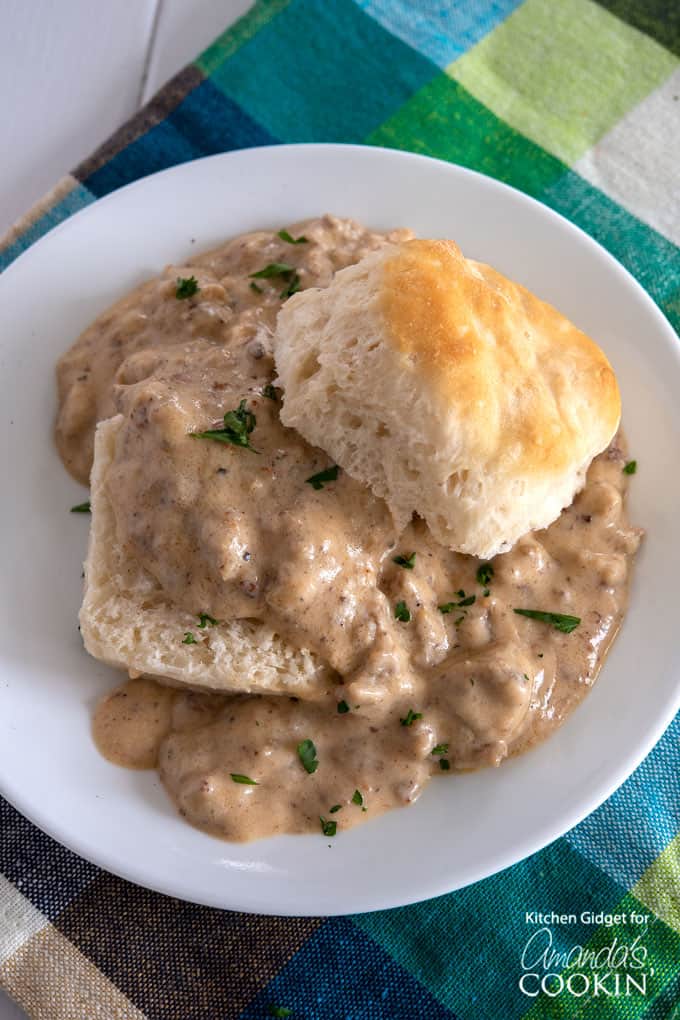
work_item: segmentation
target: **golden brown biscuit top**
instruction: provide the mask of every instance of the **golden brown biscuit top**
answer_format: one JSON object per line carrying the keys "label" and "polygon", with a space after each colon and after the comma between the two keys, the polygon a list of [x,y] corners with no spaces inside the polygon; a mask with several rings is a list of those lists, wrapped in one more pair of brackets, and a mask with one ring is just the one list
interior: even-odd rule
{"label": "golden brown biscuit top", "polygon": [[480,458],[524,471],[554,471],[575,463],[596,434],[613,435],[620,417],[620,396],[614,371],[600,348],[557,310],[488,266],[465,259],[456,244],[447,240],[412,240],[401,245],[398,252],[385,262],[381,306],[392,344],[410,360],[438,403],[460,416],[464,412],[467,440]]}

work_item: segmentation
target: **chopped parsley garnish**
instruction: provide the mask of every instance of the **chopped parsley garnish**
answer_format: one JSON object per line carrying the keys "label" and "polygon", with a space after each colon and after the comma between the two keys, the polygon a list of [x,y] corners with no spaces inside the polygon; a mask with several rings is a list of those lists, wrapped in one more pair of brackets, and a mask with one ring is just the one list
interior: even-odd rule
{"label": "chopped parsley garnish", "polygon": [[340,809],[341,811],[342,805],[340,804],[335,804],[337,805],[333,805],[329,810],[329,813],[337,813]]}
{"label": "chopped parsley garnish", "polygon": [[361,792],[356,788],[351,799],[352,803],[358,806],[363,806],[363,797]]}
{"label": "chopped parsley garnish", "polygon": [[337,705],[337,712],[340,714],[344,714],[350,711],[350,707],[346,701],[342,699]]}
{"label": "chopped parsley garnish", "polygon": [[453,623],[457,626],[461,624],[464,621],[465,617],[464,615],[460,615]]}
{"label": "chopped parsley garnish", "polygon": [[257,293],[262,294],[263,292],[263,288],[257,284],[254,280],[251,280],[249,285],[251,290]]}
{"label": "chopped parsley garnish", "polygon": [[284,300],[300,290],[300,278],[297,272],[294,272],[289,284],[279,294],[280,299]]}
{"label": "chopped parsley garnish", "polygon": [[439,761],[439,766],[442,771],[446,771],[450,770],[450,764],[449,760],[445,758],[441,758]]}
{"label": "chopped parsley garnish", "polygon": [[89,500],[80,504],[72,506],[70,509],[70,513],[91,513],[91,503]]}
{"label": "chopped parsley garnish", "polygon": [[284,262],[275,262],[269,264],[259,271],[249,275],[255,279],[267,279],[277,277],[281,277],[287,281],[287,285],[280,293],[279,297],[283,300],[299,290],[300,286],[300,278],[298,273],[294,266]]}
{"label": "chopped parsley garnish", "polygon": [[275,402],[278,402],[278,395],[275,387],[271,384],[266,384],[262,390],[262,395],[267,398]]}
{"label": "chopped parsley garnish", "polygon": [[188,436],[199,439],[208,439],[245,448],[253,452],[258,452],[251,446],[249,437],[256,425],[256,416],[246,408],[246,402],[243,398],[236,410],[228,411],[223,417],[224,427],[219,429],[212,429],[199,432],[191,432]]}
{"label": "chopped parsley garnish", "polygon": [[305,479],[305,483],[310,484],[316,490],[324,489],[325,483],[337,480],[339,469],[338,465],[333,466],[321,471],[310,477]]}
{"label": "chopped parsley garnish", "polygon": [[432,751],[432,755],[438,756],[442,756],[448,754],[449,745],[448,743],[444,743],[435,746]]}
{"label": "chopped parsley garnish", "polygon": [[280,1020],[285,1020],[285,1018],[291,1017],[293,1013],[292,1009],[288,1007],[271,1004],[268,1007],[269,1016],[276,1018],[280,1018]]}
{"label": "chopped parsley garnish", "polygon": [[411,615],[405,601],[401,600],[396,604],[394,612],[395,618],[401,622],[409,622],[411,619]]}
{"label": "chopped parsley garnish", "polygon": [[180,300],[189,298],[195,295],[200,289],[198,282],[194,276],[187,278],[177,278],[177,281],[175,293],[176,298]]}
{"label": "chopped parsley garnish", "polygon": [[476,574],[476,579],[479,585],[486,589],[494,575],[494,569],[491,563],[487,562],[481,564],[478,568]]}
{"label": "chopped parsley garnish", "polygon": [[319,818],[323,835],[331,837],[335,836],[337,831],[337,822],[334,820],[327,820],[321,815]]}
{"label": "chopped parsley garnish", "polygon": [[287,276],[295,272],[295,267],[283,262],[276,262],[269,264],[261,270],[250,275],[251,278],[258,279],[265,279],[278,276]]}
{"label": "chopped parsley garnish", "polygon": [[285,242],[292,244],[297,244],[308,243],[308,239],[303,235],[296,239],[295,240],[287,230],[283,229],[278,232],[277,236]]}
{"label": "chopped parsley garnish", "polygon": [[198,643],[195,636],[192,632],[186,631],[182,643],[187,645],[196,644]]}
{"label": "chopped parsley garnish", "polygon": [[249,777],[245,775],[241,774],[230,773],[231,779],[236,783],[246,785],[259,785],[258,781],[256,781]]}
{"label": "chopped parsley garnish", "polygon": [[626,463],[622,470],[624,474],[629,475],[634,475],[637,470],[637,460],[631,460]]}
{"label": "chopped parsley garnish", "polygon": [[443,614],[449,614],[455,609],[468,607],[475,603],[476,599],[475,595],[466,596],[465,591],[461,589],[455,593],[459,597],[459,601],[451,601],[438,606],[439,611]]}
{"label": "chopped parsley garnish", "polygon": [[549,624],[562,633],[571,633],[581,622],[581,618],[570,615],[527,609],[521,609],[515,608],[514,613]]}
{"label": "chopped parsley garnish", "polygon": [[409,709],[405,718],[400,718],[400,722],[402,726],[410,727],[413,723],[415,721],[422,718],[422,713],[416,713],[411,709]]}
{"label": "chopped parsley garnish", "polygon": [[314,773],[318,767],[319,763],[316,757],[316,749],[312,739],[305,739],[297,745],[297,751],[300,761],[308,774]]}
{"label": "chopped parsley garnish", "polygon": [[401,555],[399,555],[393,558],[394,563],[406,569],[412,570],[414,568],[416,556],[416,552],[412,552],[408,557]]}
{"label": "chopped parsley garnish", "polygon": [[199,623],[198,625],[199,629],[205,629],[208,625],[213,626],[217,625],[219,621],[206,613],[198,614]]}

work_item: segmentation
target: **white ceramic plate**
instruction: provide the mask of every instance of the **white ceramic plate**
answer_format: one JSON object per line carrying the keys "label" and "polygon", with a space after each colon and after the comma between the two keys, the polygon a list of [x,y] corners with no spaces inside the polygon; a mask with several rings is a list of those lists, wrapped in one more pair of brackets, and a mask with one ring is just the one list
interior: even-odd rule
{"label": "white ceramic plate", "polygon": [[[350,146],[320,145],[262,148],[217,156],[164,171],[120,190],[69,219],[30,249],[0,277],[0,441],[3,629],[0,644],[0,788],[5,796],[40,827],[87,859],[134,882],[189,900],[219,907],[280,914],[337,914],[395,906],[435,896],[492,874],[546,845],[592,811],[626,778],[659,738],[678,706],[680,658],[675,605],[680,563],[676,516],[680,493],[680,349],[672,329],[640,287],[604,250],[567,221],[515,190],[456,166],[401,152]],[[82,648],[76,624],[89,519],[67,511],[87,496],[64,472],[52,444],[51,429],[55,409],[54,360],[95,316],[144,277],[244,230],[276,226],[326,211],[355,217],[375,228],[410,226],[423,236],[454,237],[468,255],[491,263],[553,303],[600,342],[616,368],[623,394],[624,424],[640,470],[632,481],[631,518],[648,529],[634,580],[629,616],[593,692],[549,743],[497,769],[433,781],[415,806],[390,813],[329,841],[320,835],[278,837],[245,845],[222,843],[189,827],[176,815],[155,774],[118,770],[99,757],[90,739],[89,720],[95,700],[121,677],[88,657]]]}

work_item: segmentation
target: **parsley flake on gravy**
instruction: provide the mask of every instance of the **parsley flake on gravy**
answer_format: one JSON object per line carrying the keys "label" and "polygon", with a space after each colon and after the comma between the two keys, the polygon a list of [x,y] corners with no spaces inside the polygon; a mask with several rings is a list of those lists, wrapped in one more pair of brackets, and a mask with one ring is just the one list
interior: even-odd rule
{"label": "parsley flake on gravy", "polygon": [[422,718],[422,713],[418,712],[413,712],[413,710],[409,709],[406,716],[404,718],[400,718],[400,724],[403,726],[410,727],[413,723],[415,721]]}
{"label": "parsley flake on gravy", "polygon": [[89,500],[80,504],[72,506],[70,509],[70,513],[91,513],[91,504]]}
{"label": "parsley flake on gravy", "polygon": [[236,783],[246,785],[259,785],[258,781],[254,780],[246,775],[240,774],[230,773],[231,780]]}
{"label": "parsley flake on gravy", "polygon": [[338,480],[337,479],[340,468],[336,465],[335,465],[305,479],[305,484],[310,484],[316,490],[322,490],[327,482]]}
{"label": "parsley flake on gravy", "polygon": [[198,614],[199,623],[198,625],[199,629],[205,629],[208,625],[213,626],[217,625],[219,621],[206,613]]}
{"label": "parsley flake on gravy", "polygon": [[432,755],[437,756],[443,756],[448,753],[449,745],[448,743],[444,743],[435,746],[432,750]]}
{"label": "parsley flake on gravy", "polygon": [[264,289],[255,282],[251,280],[249,285],[251,290],[257,293],[262,294]]}
{"label": "parsley flake on gravy", "polygon": [[289,297],[300,289],[300,277],[295,267],[285,262],[275,262],[269,264],[257,272],[250,275],[252,279],[266,279],[280,277],[287,281],[286,287],[281,291],[279,296],[282,300]]}
{"label": "parsley flake on gravy", "polygon": [[297,752],[301,763],[308,774],[313,774],[318,767],[319,763],[316,757],[316,749],[312,739],[305,739],[297,745]]}
{"label": "parsley flake on gravy", "polygon": [[449,760],[445,758],[441,758],[439,761],[439,766],[442,771],[446,771],[450,770],[450,764]]}
{"label": "parsley flake on gravy", "polygon": [[274,262],[269,264],[262,269],[254,273],[250,274],[250,277],[256,279],[265,279],[280,276],[286,276],[295,272],[295,267],[283,262]]}
{"label": "parsley flake on gravy", "polygon": [[624,474],[629,475],[634,475],[637,470],[637,460],[631,460],[626,463],[622,470]]}
{"label": "parsley flake on gravy", "polygon": [[358,806],[363,806],[363,797],[361,793],[358,789],[355,789],[351,799],[352,803]]}
{"label": "parsley flake on gravy", "polygon": [[581,622],[581,618],[570,615],[527,609],[515,608],[515,613],[535,620],[549,624],[562,633],[570,633],[578,627]]}
{"label": "parsley flake on gravy", "polygon": [[297,272],[294,272],[289,283],[279,294],[280,299],[284,300],[300,290],[300,278]]}
{"label": "parsley flake on gravy", "polygon": [[277,236],[282,240],[287,243],[296,245],[299,244],[308,243],[308,239],[303,235],[296,239],[287,231],[287,230],[283,229],[278,232]]}
{"label": "parsley flake on gravy", "polygon": [[197,640],[195,636],[192,632],[186,631],[182,643],[187,645],[198,644]]}
{"label": "parsley flake on gravy", "polygon": [[275,402],[278,402],[278,397],[276,389],[272,384],[266,384],[262,390],[262,395],[267,398]]}
{"label": "parsley flake on gravy", "polygon": [[[476,600],[476,595],[465,596],[465,591],[462,589],[455,593],[459,597],[459,601],[451,601],[438,606],[439,611],[443,614],[448,614],[457,608],[465,608],[474,604]],[[455,622],[458,623],[461,618]]]}
{"label": "parsley flake on gravy", "polygon": [[340,714],[344,714],[349,712],[350,708],[348,704],[344,699],[337,704],[337,712]]}
{"label": "parsley flake on gravy", "polygon": [[194,276],[187,278],[177,278],[175,295],[178,300],[187,299],[199,292],[200,288],[198,282]]}
{"label": "parsley flake on gravy", "polygon": [[243,399],[236,410],[229,411],[223,415],[224,424],[223,428],[187,433],[191,437],[197,439],[208,439],[244,448],[253,452],[258,453],[250,444],[249,437],[256,425],[256,417],[251,411],[247,410],[245,398]]}
{"label": "parsley flake on gravy", "polygon": [[401,622],[408,623],[411,619],[411,614],[405,602],[402,600],[396,604],[394,612],[394,617]]}
{"label": "parsley flake on gravy", "polygon": [[335,804],[337,805],[333,805],[329,810],[329,813],[336,813],[342,809],[342,805],[340,804]]}
{"label": "parsley flake on gravy", "polygon": [[491,563],[485,562],[479,566],[476,572],[476,579],[479,585],[486,589],[494,575],[494,569]]}
{"label": "parsley flake on gravy", "polygon": [[323,835],[331,837],[335,836],[337,831],[337,822],[334,820],[326,820],[323,816],[319,816],[319,818]]}
{"label": "parsley flake on gravy", "polygon": [[416,556],[416,552],[412,552],[408,557],[401,555],[399,555],[393,558],[394,563],[406,569],[412,570],[414,568]]}

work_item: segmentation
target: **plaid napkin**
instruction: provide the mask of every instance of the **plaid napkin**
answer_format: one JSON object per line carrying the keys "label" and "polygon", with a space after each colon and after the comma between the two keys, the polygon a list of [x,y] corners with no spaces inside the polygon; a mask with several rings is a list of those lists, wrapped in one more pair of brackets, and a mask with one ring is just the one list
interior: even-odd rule
{"label": "plaid napkin", "polygon": [[[0,983],[32,1017],[50,1019],[258,1020],[271,1015],[306,1020],[451,1020],[680,1018],[680,716],[638,770],[610,800],[565,837],[505,872],[446,897],[411,907],[338,919],[281,919],[210,910],[151,893],[107,874],[65,850],[0,800]],[[472,167],[520,188],[565,215],[601,242],[632,272],[676,325],[680,319],[680,150],[680,8],[675,0],[473,0],[445,4],[442,0],[261,0],[31,212],[0,244],[0,269],[57,223],[121,185],[179,162],[234,148],[280,142],[337,141],[367,143],[421,152]],[[537,925],[531,911],[574,915],[574,923],[548,918],[557,957],[543,986],[532,978],[520,985],[522,951]],[[579,945],[592,954],[580,965],[564,955]]]}

